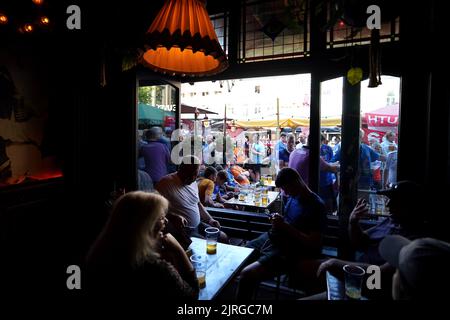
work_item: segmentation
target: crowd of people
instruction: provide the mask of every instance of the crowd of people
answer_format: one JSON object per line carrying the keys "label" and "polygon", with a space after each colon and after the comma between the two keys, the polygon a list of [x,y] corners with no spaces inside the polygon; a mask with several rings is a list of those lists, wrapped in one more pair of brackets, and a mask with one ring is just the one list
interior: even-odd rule
{"label": "crowd of people", "polygon": [[[340,143],[333,150],[322,138],[320,165],[321,173],[319,194],[314,193],[308,186],[309,149],[306,141],[296,149],[294,135],[281,135],[280,140],[274,147],[281,166],[274,184],[283,192],[283,212],[270,215],[271,230],[244,244],[254,250],[254,254],[240,273],[236,297],[239,301],[254,298],[255,290],[260,282],[283,273],[292,275],[317,294],[308,299],[324,299],[325,273],[329,272],[343,280],[343,266],[349,264],[367,269],[371,265],[379,266],[382,274],[382,290],[367,291],[363,294],[371,299],[414,299],[427,297],[428,280],[434,276],[431,265],[438,262],[449,266],[450,244],[434,238],[433,228],[426,213],[427,194],[423,187],[411,181],[401,181],[376,192],[387,197],[390,217],[382,219],[369,229],[363,228],[362,221],[368,214],[367,200],[359,199],[349,217],[348,224],[349,247],[354,253],[352,260],[328,259],[321,254],[330,205],[334,206],[325,195],[333,194],[334,177],[339,168],[335,161],[340,157]],[[250,171],[234,163],[228,162],[223,165],[206,166],[196,156],[184,156],[176,171],[170,172],[165,165],[169,151],[160,130],[152,129],[146,132],[146,142],[141,144],[139,154],[143,156],[143,171],[149,176],[154,186],[155,192],[134,191],[124,194],[115,203],[108,221],[87,255],[88,287],[91,292],[113,293],[119,290],[138,290],[159,299],[169,298],[198,299],[199,290],[194,271],[186,252],[192,237],[204,238],[207,226],[221,228],[220,223],[211,216],[205,207],[223,207],[225,201],[243,186],[255,179]],[[388,136],[378,152],[361,142],[360,163],[367,158],[386,162],[392,153],[396,151],[396,144]],[[248,149],[257,163],[265,153],[257,135]],[[229,236],[220,230],[219,242],[229,243]],[[371,181],[366,175],[360,181]],[[252,167],[253,175],[258,168]],[[163,167],[152,168],[157,164]],[[413,202],[409,199],[422,199]]]}

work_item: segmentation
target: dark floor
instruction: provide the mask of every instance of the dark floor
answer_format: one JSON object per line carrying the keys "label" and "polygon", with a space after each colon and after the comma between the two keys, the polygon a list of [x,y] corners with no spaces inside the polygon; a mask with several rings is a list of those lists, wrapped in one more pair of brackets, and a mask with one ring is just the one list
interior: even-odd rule
{"label": "dark floor", "polygon": [[[262,282],[257,290],[255,300],[277,300],[277,283],[276,279],[266,281]],[[294,291],[294,290],[286,286],[287,281],[282,277],[280,283],[280,287],[278,293],[278,300],[293,300],[301,298],[305,296],[305,294],[298,290]],[[234,300],[238,283],[238,279],[234,279],[224,288],[217,298],[217,300],[221,301]],[[240,246],[245,244],[245,240],[234,238],[230,238],[230,244]]]}
{"label": "dark floor", "polygon": [[[265,281],[261,283],[256,293],[255,300],[277,300],[276,286],[276,282],[274,278],[274,280]],[[278,295],[278,300],[295,300],[300,298],[305,297],[305,294],[299,290],[295,291],[287,287],[281,283]],[[226,286],[218,296],[215,300],[222,301],[226,301],[235,300],[236,291],[238,283],[237,278]]]}

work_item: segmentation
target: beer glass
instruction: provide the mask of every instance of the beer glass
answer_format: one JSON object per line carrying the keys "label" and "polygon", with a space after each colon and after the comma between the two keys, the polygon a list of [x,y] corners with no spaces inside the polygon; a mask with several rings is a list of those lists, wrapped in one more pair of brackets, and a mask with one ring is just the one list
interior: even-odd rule
{"label": "beer glass", "polygon": [[198,281],[199,286],[200,290],[206,286],[206,272],[207,268],[205,267],[207,266],[206,257],[203,255],[195,254],[190,257],[190,259],[192,264],[195,270]]}
{"label": "beer glass", "polygon": [[343,268],[345,276],[345,291],[346,297],[350,300],[361,300],[361,290],[363,278],[365,274],[365,270],[359,266],[353,265],[345,265]]}
{"label": "beer glass", "polygon": [[262,203],[263,206],[267,206],[268,202],[268,195],[266,194],[267,195],[263,195],[261,199]]}
{"label": "beer glass", "polygon": [[206,237],[206,247],[207,245],[206,252],[208,254],[216,254],[217,250],[217,242],[219,235],[219,229],[214,227],[209,227],[205,229]]}

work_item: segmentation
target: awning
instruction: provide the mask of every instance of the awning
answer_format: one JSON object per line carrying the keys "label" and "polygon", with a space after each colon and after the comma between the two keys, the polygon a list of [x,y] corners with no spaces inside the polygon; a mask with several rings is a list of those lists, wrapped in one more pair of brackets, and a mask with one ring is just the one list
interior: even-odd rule
{"label": "awning", "polygon": [[[246,128],[255,128],[266,127],[268,128],[273,127],[277,127],[277,119],[273,120],[261,120],[241,121],[237,121],[234,123],[238,126]],[[301,119],[297,118],[291,118],[287,119],[280,119],[279,124],[280,127],[287,127],[296,128],[300,126],[304,127],[308,127],[310,124],[310,119],[306,118]],[[321,121],[321,126],[326,127],[332,127],[341,125],[341,118],[322,118]]]}
{"label": "awning", "polygon": [[193,114],[197,111],[196,110],[201,114],[218,114],[218,113],[208,110],[200,108],[198,108],[186,105],[187,104],[181,104],[181,113],[184,114]]}

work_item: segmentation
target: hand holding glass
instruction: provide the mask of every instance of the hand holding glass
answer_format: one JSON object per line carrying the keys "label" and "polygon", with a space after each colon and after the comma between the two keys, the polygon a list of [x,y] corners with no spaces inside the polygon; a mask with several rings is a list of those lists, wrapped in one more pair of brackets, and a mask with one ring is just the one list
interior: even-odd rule
{"label": "hand holding glass", "polygon": [[365,270],[359,266],[353,265],[345,265],[343,268],[345,276],[345,292],[348,299],[353,300],[361,300],[361,290],[363,278],[365,274]]}

